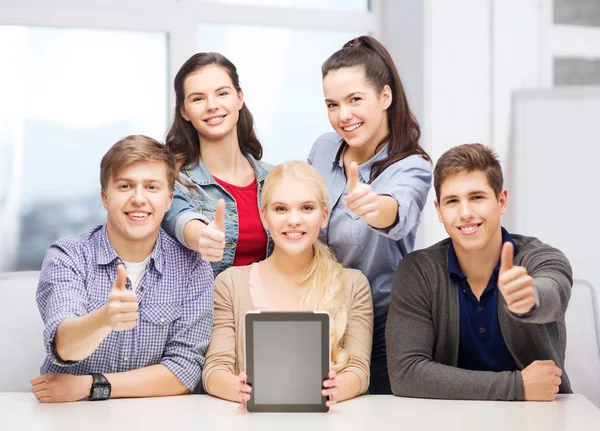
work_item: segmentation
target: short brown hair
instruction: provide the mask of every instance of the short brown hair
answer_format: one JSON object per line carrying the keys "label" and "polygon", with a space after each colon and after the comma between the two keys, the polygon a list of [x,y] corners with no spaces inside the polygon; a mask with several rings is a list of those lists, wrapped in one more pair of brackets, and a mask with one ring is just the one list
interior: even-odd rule
{"label": "short brown hair", "polygon": [[113,145],[102,158],[100,166],[100,181],[103,192],[107,189],[109,179],[114,177],[125,166],[138,162],[152,162],[156,161],[164,163],[166,167],[169,190],[173,190],[176,176],[176,166],[175,157],[166,146],[155,140],[147,136],[141,135],[130,135],[120,140]]}
{"label": "short brown hair", "polygon": [[445,152],[439,159],[434,168],[434,186],[437,200],[440,201],[441,187],[446,178],[452,175],[462,172],[483,171],[486,175],[490,186],[498,199],[503,187],[503,176],[501,166],[497,154],[491,149],[479,143],[465,144],[454,147]]}

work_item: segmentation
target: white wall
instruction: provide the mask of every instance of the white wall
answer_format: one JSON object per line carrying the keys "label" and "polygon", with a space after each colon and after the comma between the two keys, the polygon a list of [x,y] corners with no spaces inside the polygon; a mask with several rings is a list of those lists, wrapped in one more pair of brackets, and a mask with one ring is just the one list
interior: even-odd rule
{"label": "white wall", "polygon": [[[546,67],[548,63],[546,49],[547,30],[550,24],[547,12],[551,5],[551,0],[403,0],[386,0],[381,4],[384,27],[383,37],[397,64],[406,88],[410,103],[422,126],[422,144],[435,161],[448,149],[458,144],[478,142],[496,148],[503,162],[507,161],[511,126],[511,99],[514,89],[546,87],[550,84]],[[432,188],[419,236],[418,246],[430,245],[447,236],[435,213],[433,205],[434,192]],[[510,178],[510,167],[504,163],[505,173]]]}

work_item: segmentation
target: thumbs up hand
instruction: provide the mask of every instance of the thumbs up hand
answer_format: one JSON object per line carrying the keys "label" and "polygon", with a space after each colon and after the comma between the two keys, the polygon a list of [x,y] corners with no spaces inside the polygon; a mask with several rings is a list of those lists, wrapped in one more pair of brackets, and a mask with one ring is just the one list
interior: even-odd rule
{"label": "thumbs up hand", "polygon": [[506,241],[503,245],[501,255],[501,264],[498,276],[498,288],[505,300],[510,311],[516,314],[525,314],[531,311],[536,304],[533,282],[533,278],[528,273],[525,267],[518,266],[514,266],[514,249],[513,244]]}
{"label": "thumbs up hand", "polygon": [[358,166],[356,162],[352,162],[347,169],[347,195],[345,203],[346,207],[353,212],[363,220],[368,223],[373,222],[378,217],[380,209],[377,198],[377,194],[373,191],[371,186],[360,182],[358,175]]}
{"label": "thumbs up hand", "polygon": [[106,326],[110,327],[112,330],[121,331],[134,328],[136,326],[138,317],[138,307],[137,298],[135,292],[126,289],[127,270],[122,263],[117,266],[117,277],[115,282],[112,287],[108,300],[105,306],[106,314]]}
{"label": "thumbs up hand", "polygon": [[200,252],[203,259],[210,262],[217,262],[222,259],[225,245],[225,223],[224,219],[225,211],[225,203],[223,199],[219,199],[216,206],[214,219],[202,230],[198,243],[198,251]]}

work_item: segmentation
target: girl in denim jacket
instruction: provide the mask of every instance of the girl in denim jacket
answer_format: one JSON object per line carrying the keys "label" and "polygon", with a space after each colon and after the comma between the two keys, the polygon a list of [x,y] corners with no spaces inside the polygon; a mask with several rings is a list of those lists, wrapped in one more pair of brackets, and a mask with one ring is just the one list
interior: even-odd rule
{"label": "girl in denim jacket", "polygon": [[178,71],[174,83],[176,102],[174,120],[167,136],[166,144],[177,157],[179,177],[175,185],[175,195],[173,203],[163,221],[162,227],[184,245],[201,253],[202,258],[212,263],[215,276],[230,266],[245,265],[265,259],[271,252],[271,243],[268,233],[262,226],[259,214],[260,192],[270,166],[259,161],[262,156],[262,147],[255,134],[253,127],[253,117],[245,104],[236,68],[227,58],[217,53],[199,53],[192,56]]}

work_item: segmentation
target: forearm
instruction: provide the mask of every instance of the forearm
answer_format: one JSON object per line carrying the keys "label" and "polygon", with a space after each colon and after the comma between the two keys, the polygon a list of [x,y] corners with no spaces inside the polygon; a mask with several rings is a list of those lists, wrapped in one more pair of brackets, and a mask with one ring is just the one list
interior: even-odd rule
{"label": "forearm", "polygon": [[236,385],[239,377],[227,371],[220,369],[211,373],[207,380],[205,389],[207,393],[216,397],[235,402],[240,402],[239,391]]}
{"label": "forearm", "polygon": [[111,331],[110,327],[106,326],[106,305],[84,316],[65,320],[59,326],[56,332],[54,340],[58,356],[64,361],[79,361],[84,359],[92,354]]}
{"label": "forearm", "polygon": [[184,238],[187,245],[192,248],[197,250],[200,237],[202,231],[206,228],[206,224],[200,220],[195,219],[186,223],[184,230]]}
{"label": "forearm", "polygon": [[163,364],[158,364],[126,372],[107,374],[105,376],[111,384],[111,398],[157,397],[162,396],[182,395],[188,393],[189,389],[170,371]]}
{"label": "forearm", "polygon": [[448,399],[465,400],[499,400],[503,401],[524,400],[524,390],[522,377],[519,371],[492,372],[467,370],[441,364],[425,359],[414,359],[400,362],[392,360],[389,365],[391,386],[393,395],[420,398]]}
{"label": "forearm", "polygon": [[372,227],[382,229],[388,228],[394,224],[398,219],[398,204],[396,200],[392,197],[387,195],[378,195],[376,199],[377,199],[379,206],[379,214],[370,224]]}
{"label": "forearm", "polygon": [[339,381],[338,385],[340,389],[337,401],[342,401],[353,398],[360,395],[361,387],[361,381],[359,376],[355,372],[351,371],[343,371],[336,377]]}

